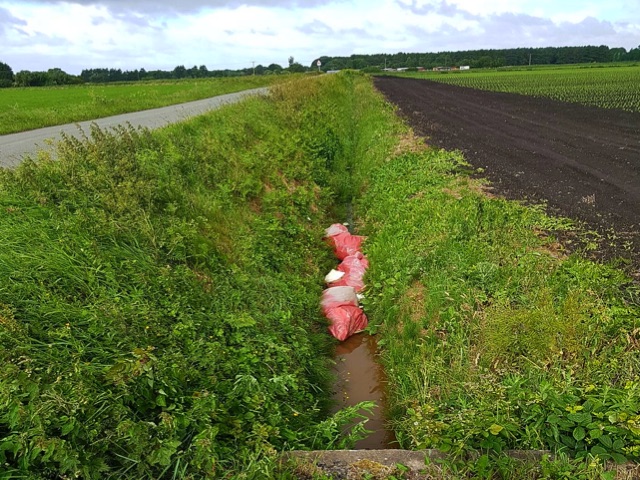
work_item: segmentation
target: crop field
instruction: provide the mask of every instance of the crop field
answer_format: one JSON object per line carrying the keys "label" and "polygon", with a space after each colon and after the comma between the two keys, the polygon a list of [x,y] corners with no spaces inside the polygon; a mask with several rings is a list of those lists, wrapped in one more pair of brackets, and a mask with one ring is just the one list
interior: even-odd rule
{"label": "crop field", "polygon": [[87,85],[54,87],[0,88],[0,135],[50,126],[76,122],[186,102],[247,89],[271,85],[292,77],[274,76],[253,76],[213,79],[206,79],[113,84],[114,85]]}
{"label": "crop field", "polygon": [[640,65],[610,67],[604,66],[600,68],[592,67],[536,68],[529,70],[512,70],[468,71],[443,73],[437,72],[403,73],[402,76],[427,79],[471,88],[544,97],[559,101],[577,103],[603,108],[617,109],[640,113]]}

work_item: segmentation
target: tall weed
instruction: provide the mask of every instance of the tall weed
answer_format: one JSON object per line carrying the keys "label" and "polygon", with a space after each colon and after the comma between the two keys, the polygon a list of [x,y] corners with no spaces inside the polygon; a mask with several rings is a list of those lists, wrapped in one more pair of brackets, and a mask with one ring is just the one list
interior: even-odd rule
{"label": "tall weed", "polygon": [[367,309],[373,322],[371,330],[378,332],[389,383],[390,412],[399,442],[405,448],[436,448],[456,454],[485,453],[497,463],[500,452],[510,449],[545,449],[580,457],[598,457],[604,461],[639,460],[640,446],[640,405],[637,400],[639,356],[638,335],[640,308],[635,291],[621,271],[574,256],[566,258],[554,238],[554,228],[563,229],[568,222],[549,220],[541,208],[529,208],[484,194],[482,184],[467,177],[464,159],[457,154],[408,143],[375,167],[367,169],[367,190],[357,204],[368,239],[364,247],[372,265],[367,274]]}
{"label": "tall weed", "polygon": [[[317,305],[323,274],[333,262],[321,239],[323,229],[335,219],[331,215],[346,158],[357,135],[353,121],[333,107],[353,101],[354,80],[346,75],[282,85],[269,98],[256,98],[154,133],[125,126],[109,132],[93,128],[82,141],[67,137],[59,146],[56,162],[44,156],[0,173],[0,274],[3,279],[0,289],[0,464],[12,476],[104,478],[212,478],[233,475],[258,478],[272,469],[276,453],[281,449],[331,446],[349,441],[343,428],[354,416],[343,413],[328,421],[331,343]],[[319,151],[317,129],[335,134]],[[356,435],[363,433],[361,420],[353,428]]]}

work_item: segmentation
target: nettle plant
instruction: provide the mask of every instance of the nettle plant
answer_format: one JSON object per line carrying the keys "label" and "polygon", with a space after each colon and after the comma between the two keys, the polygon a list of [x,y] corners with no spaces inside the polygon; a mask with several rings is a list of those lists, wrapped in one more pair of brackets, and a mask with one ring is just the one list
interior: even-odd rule
{"label": "nettle plant", "polygon": [[536,388],[533,378],[514,376],[507,378],[484,397],[457,399],[458,403],[415,403],[409,408],[403,426],[412,445],[417,448],[435,448],[455,454],[476,451],[500,452],[514,448],[548,449],[555,453],[563,453],[575,458],[596,457],[621,463],[631,460],[637,461],[640,456],[640,383],[628,382],[623,388],[567,385],[562,390],[542,380]]}

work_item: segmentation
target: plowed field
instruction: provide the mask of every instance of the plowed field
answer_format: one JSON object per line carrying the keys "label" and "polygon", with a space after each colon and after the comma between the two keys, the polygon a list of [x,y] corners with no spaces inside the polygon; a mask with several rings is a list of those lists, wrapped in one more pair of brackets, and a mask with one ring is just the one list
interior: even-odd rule
{"label": "plowed field", "polygon": [[631,261],[636,271],[640,264],[640,120],[640,114],[589,107],[526,96],[477,90],[421,80],[377,76],[375,84],[388,100],[399,107],[399,111],[418,134],[425,137],[428,144],[449,150],[460,150],[475,169],[483,169],[481,175],[491,181],[495,192],[508,198],[536,202],[547,202],[552,213],[579,220],[589,229],[600,232],[600,240],[596,255],[605,259],[624,257]]}

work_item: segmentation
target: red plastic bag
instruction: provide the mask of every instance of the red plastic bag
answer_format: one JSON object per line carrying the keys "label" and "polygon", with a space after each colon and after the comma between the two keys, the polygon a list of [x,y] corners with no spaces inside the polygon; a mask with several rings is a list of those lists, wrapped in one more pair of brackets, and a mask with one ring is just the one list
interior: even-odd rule
{"label": "red plastic bag", "polygon": [[333,236],[331,238],[333,242],[334,254],[338,259],[343,260],[348,256],[353,255],[360,252],[362,241],[363,243],[365,237],[351,234],[347,232]]}
{"label": "red plastic bag", "polygon": [[333,247],[335,256],[341,260],[350,255],[353,255],[360,251],[361,245],[365,238],[366,237],[351,234],[345,226],[341,224],[334,224],[325,230],[325,237],[328,243]]}
{"label": "red plastic bag", "polygon": [[349,286],[336,286],[324,290],[322,294],[321,305],[324,315],[327,316],[327,312],[335,308],[345,306],[351,306],[358,307],[358,301],[355,289]]}
{"label": "red plastic bag", "polygon": [[325,230],[325,238],[327,238],[343,233],[348,233],[348,229],[345,225],[337,223],[333,224]]}
{"label": "red plastic bag", "polygon": [[365,287],[363,279],[365,272],[369,265],[367,258],[362,253],[358,252],[354,255],[350,255],[346,257],[337,268],[337,270],[345,274],[337,280],[330,283],[329,286],[349,286],[354,287],[357,292],[361,292]]}
{"label": "red plastic bag", "polygon": [[365,314],[359,307],[350,305],[345,305],[332,308],[325,313],[326,317],[330,320],[331,324],[328,329],[331,334],[340,341],[343,341],[352,335],[366,328],[368,324],[368,320]]}
{"label": "red plastic bag", "polygon": [[[325,232],[325,237],[334,250],[335,256],[343,262],[336,269],[331,271],[325,279],[331,287],[323,291],[321,302],[322,309],[325,316],[330,322],[329,331],[334,337],[341,341],[362,330],[368,325],[368,319],[358,304],[357,292],[364,288],[363,277],[369,262],[359,250],[365,237],[350,234],[347,228],[340,224],[332,224]],[[339,273],[343,271],[344,275],[340,277]]]}

